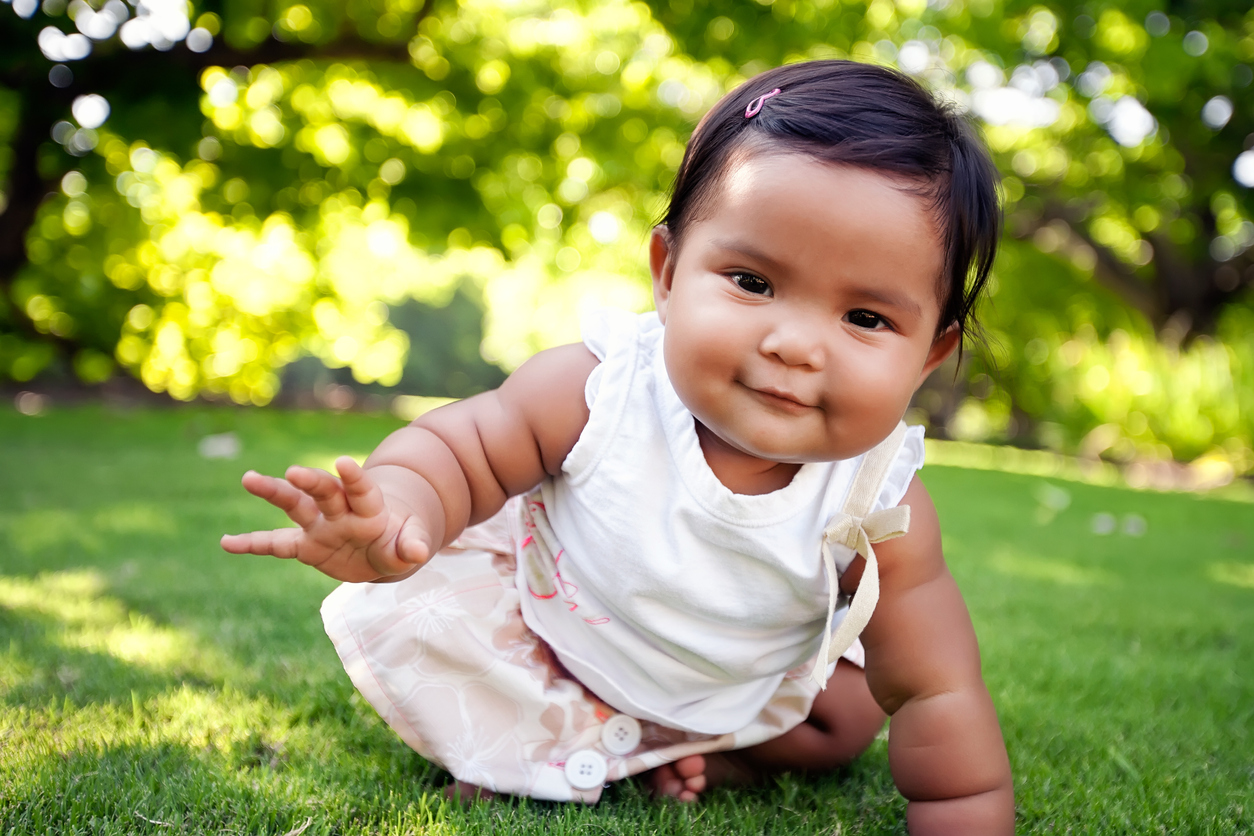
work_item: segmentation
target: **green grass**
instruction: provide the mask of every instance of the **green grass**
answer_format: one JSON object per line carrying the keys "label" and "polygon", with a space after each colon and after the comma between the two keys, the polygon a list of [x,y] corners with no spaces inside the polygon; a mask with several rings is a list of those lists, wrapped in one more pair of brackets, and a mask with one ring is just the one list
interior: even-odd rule
{"label": "green grass", "polygon": [[[122,412],[88,406],[31,417],[0,413],[0,833],[287,833],[309,822],[304,834],[427,833],[643,834],[648,833],[890,833],[904,830],[904,804],[893,788],[882,740],[845,773],[814,778],[787,776],[764,788],[718,791],[696,806],[651,802],[636,783],[615,785],[596,809],[516,800],[457,809],[440,800],[446,776],[407,750],[354,693],[321,629],[317,606],[334,583],[297,564],[224,555],[215,544],[220,533],[280,524],[281,517],[237,487],[244,468],[278,473],[289,463],[327,464],[337,453],[363,454],[397,423],[391,418],[199,408]],[[986,678],[999,709],[1015,774],[1021,833],[1250,833],[1254,823],[1254,505],[1212,498],[1147,493],[1052,480],[1070,495],[1071,504],[1051,521],[1040,515],[1041,478],[936,466],[923,472],[941,512],[949,561],[967,597],[981,640]],[[239,433],[244,451],[235,461],[204,460],[195,451],[201,436],[229,430]],[[1089,522],[1097,512],[1145,517],[1146,535],[1094,535]]]}

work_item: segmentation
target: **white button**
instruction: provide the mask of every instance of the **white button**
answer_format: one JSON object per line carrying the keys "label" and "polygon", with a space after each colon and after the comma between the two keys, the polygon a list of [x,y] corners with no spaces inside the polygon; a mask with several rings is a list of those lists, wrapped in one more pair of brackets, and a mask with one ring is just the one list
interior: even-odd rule
{"label": "white button", "polygon": [[601,741],[605,749],[613,755],[624,756],[635,750],[640,744],[642,737],[642,730],[638,720],[626,714],[616,714],[608,719],[602,727]]}
{"label": "white button", "polygon": [[566,761],[564,770],[567,779],[573,787],[583,790],[593,789],[604,784],[608,771],[608,765],[606,759],[598,753],[592,750],[580,750],[569,757]]}

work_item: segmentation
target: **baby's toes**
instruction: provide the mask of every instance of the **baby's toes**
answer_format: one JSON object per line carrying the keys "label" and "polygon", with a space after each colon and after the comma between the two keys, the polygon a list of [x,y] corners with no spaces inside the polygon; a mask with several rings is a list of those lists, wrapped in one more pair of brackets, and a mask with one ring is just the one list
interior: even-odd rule
{"label": "baby's toes", "polygon": [[495,793],[468,782],[456,781],[445,788],[445,796],[451,801],[463,803],[471,803],[481,801],[487,801],[495,798]]}
{"label": "baby's toes", "polygon": [[689,801],[696,800],[699,794],[707,788],[708,782],[706,776],[703,774],[697,776],[685,779],[684,784],[685,791],[680,793],[679,798],[683,801]]}
{"label": "baby's toes", "polygon": [[705,758],[701,755],[694,755],[679,759],[673,765],[674,772],[682,782],[682,789],[675,795],[679,800],[687,802],[696,800],[699,794],[707,788],[708,783],[705,772],[706,768]]}
{"label": "baby's toes", "polygon": [[684,781],[677,774],[672,764],[665,764],[653,770],[650,775],[651,787],[655,797],[670,797],[679,798],[684,789]]}

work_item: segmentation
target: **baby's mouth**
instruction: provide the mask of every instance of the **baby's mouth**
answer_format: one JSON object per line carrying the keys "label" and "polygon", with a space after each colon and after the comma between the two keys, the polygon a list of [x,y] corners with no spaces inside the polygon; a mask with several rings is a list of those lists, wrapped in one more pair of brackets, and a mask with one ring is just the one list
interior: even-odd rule
{"label": "baby's mouth", "polygon": [[792,411],[799,411],[813,408],[812,404],[807,403],[798,396],[788,391],[768,386],[764,387],[748,387],[768,404]]}

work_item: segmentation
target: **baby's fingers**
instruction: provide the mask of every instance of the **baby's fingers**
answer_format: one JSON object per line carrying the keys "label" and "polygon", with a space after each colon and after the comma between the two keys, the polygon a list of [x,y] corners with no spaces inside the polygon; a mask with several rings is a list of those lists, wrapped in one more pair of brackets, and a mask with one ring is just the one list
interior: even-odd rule
{"label": "baby's fingers", "polygon": [[292,521],[303,528],[307,527],[318,518],[318,509],[314,502],[308,495],[285,480],[262,475],[254,471],[249,471],[242,477],[242,484],[248,492],[271,503],[285,512]]}
{"label": "baby's fingers", "polygon": [[342,485],[338,479],[321,469],[291,466],[285,474],[286,480],[310,496],[323,516],[329,520],[335,520],[347,513],[349,508]]}
{"label": "baby's fingers", "polygon": [[224,535],[220,542],[223,549],[231,554],[250,554],[288,559],[297,557],[298,547],[303,531],[298,528],[290,528],[233,535]]}
{"label": "baby's fingers", "polygon": [[377,485],[351,457],[343,456],[336,460],[335,467],[340,476],[348,505],[354,514],[364,517],[372,517],[384,511],[385,505],[382,493]]}

